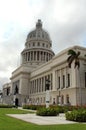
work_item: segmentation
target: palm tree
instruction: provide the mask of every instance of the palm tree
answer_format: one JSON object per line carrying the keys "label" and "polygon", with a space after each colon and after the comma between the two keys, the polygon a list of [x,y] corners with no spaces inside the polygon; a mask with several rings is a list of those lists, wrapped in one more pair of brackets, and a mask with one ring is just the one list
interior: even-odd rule
{"label": "palm tree", "polygon": [[[68,52],[69,57],[67,59],[69,69],[70,67],[71,69],[71,65],[73,61],[75,61],[74,66],[75,69],[77,67],[79,70],[80,64],[79,58],[80,52],[81,51],[75,52],[74,50],[70,49]],[[80,101],[80,105],[82,105],[82,100],[81,89],[81,85],[79,88]],[[79,71],[78,70],[78,72],[79,72]]]}
{"label": "palm tree", "polygon": [[71,65],[74,60],[75,60],[75,64],[74,68],[78,67],[79,70],[80,65],[79,58],[80,52],[78,50],[77,54],[74,50],[70,49],[68,52],[68,55],[70,55],[67,60],[69,68],[71,68]]}

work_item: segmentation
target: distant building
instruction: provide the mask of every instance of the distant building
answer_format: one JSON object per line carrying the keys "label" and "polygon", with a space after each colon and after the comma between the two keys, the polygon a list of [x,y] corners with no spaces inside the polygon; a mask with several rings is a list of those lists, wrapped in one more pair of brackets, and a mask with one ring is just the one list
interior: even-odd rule
{"label": "distant building", "polygon": [[2,104],[2,94],[3,94],[1,89],[0,92],[0,104]]}
{"label": "distant building", "polygon": [[[44,104],[47,102],[45,101],[46,95],[46,90],[45,85],[46,87],[46,81],[49,80],[50,101],[50,104],[65,105],[86,105],[86,60],[85,56],[86,52],[86,48],[78,46],[75,46],[64,50],[59,53],[60,54],[55,55],[51,48],[52,48],[52,43],[49,35],[48,32],[43,29],[41,20],[37,20],[39,21],[36,24],[36,28],[27,35],[27,37],[24,50],[21,52],[22,62],[19,68],[18,68],[13,72],[12,73],[11,79],[11,83],[5,84],[3,87],[3,103],[8,104],[15,104],[21,106],[24,104]],[[74,60],[71,66],[71,68],[68,67],[67,58],[68,58],[68,54],[67,54],[69,49],[72,49],[77,52],[80,51],[80,53],[81,53],[79,57],[80,63],[80,69],[74,68]]]}

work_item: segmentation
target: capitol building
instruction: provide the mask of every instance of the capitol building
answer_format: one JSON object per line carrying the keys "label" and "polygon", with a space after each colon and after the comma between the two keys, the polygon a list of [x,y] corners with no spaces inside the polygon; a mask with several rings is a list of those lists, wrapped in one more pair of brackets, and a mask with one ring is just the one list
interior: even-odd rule
{"label": "capitol building", "polygon": [[[25,104],[46,105],[46,84],[48,84],[49,94],[49,104],[64,105],[86,105],[86,48],[78,46],[74,46],[66,49],[55,55],[55,54],[52,49],[52,42],[50,37],[47,31],[43,29],[41,20],[39,19],[36,24],[36,25],[35,29],[28,34],[26,39],[25,46],[24,50],[21,53],[21,59],[22,57],[21,65],[16,70],[12,72],[12,74],[11,79],[10,77],[11,82],[3,85],[3,95],[2,102],[5,104],[14,104],[18,106],[23,106],[21,105]],[[68,66],[67,58],[68,60],[68,52],[70,49],[75,51],[75,53],[80,52],[79,59],[80,65],[79,69],[78,67],[74,68],[75,61],[71,62],[71,67]]]}

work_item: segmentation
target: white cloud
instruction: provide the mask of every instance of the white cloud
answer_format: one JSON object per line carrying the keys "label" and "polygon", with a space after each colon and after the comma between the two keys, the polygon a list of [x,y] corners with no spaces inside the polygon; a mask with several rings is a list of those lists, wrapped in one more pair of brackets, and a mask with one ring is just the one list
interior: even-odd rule
{"label": "white cloud", "polygon": [[76,44],[81,45],[86,47],[86,37],[85,39],[86,33],[86,9],[85,4],[86,6],[86,0],[4,0],[0,0],[0,82],[0,86],[4,83],[10,78],[11,74],[12,71],[19,65],[20,53],[24,48],[24,46],[27,34],[34,28],[35,28],[35,24],[37,20],[37,19],[41,18],[43,23],[43,27],[48,31],[51,37],[53,46],[53,50],[57,53],[61,50],[69,46],[74,45]]}

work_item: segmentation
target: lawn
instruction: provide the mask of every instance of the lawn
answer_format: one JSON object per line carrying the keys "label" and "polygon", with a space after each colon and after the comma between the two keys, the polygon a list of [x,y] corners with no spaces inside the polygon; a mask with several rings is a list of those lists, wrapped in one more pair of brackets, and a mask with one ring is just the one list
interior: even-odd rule
{"label": "lawn", "polygon": [[0,109],[0,130],[78,130],[76,129],[81,130],[86,130],[86,124],[79,123],[75,124],[65,125],[54,125],[42,126],[29,123],[23,121],[10,117],[6,116],[6,114],[25,114],[30,112],[26,111],[25,111],[17,109],[13,109],[7,108],[8,109],[4,108],[2,109],[1,107]]}

